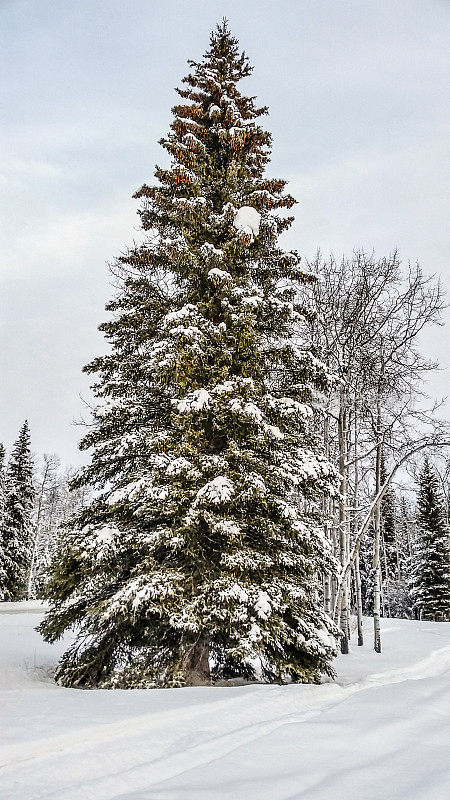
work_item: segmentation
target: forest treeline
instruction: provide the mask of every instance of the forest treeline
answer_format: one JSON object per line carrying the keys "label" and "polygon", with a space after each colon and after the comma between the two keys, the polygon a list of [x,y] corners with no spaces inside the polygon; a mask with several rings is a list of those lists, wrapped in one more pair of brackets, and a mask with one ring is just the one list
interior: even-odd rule
{"label": "forest treeline", "polygon": [[76,471],[72,468],[62,468],[60,460],[56,454],[44,454],[39,459],[32,453],[29,426],[25,420],[6,464],[6,454],[4,446],[0,444],[0,600],[5,601],[16,601],[40,598],[49,575],[50,565],[57,552],[59,540],[64,534],[64,526],[75,512],[86,504],[89,495],[85,489],[70,489],[70,483]]}

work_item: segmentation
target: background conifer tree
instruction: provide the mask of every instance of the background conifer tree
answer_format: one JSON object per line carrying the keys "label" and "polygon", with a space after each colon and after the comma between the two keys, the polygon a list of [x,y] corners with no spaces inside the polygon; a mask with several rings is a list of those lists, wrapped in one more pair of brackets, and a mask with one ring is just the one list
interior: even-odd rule
{"label": "background conifer tree", "polygon": [[[396,496],[393,488],[389,488],[386,492],[381,503],[381,527],[382,549],[381,569],[383,581],[397,578],[398,570],[397,531]],[[381,482],[382,486],[387,479],[388,471],[384,454],[382,452],[381,463]]]}
{"label": "background conifer tree", "polygon": [[420,618],[435,620],[450,619],[450,595],[449,532],[445,517],[445,505],[437,474],[427,458],[425,460],[419,479],[416,540],[413,550],[411,584],[411,592],[414,602],[414,609]]}
{"label": "background conifer tree", "polygon": [[30,446],[30,434],[27,420],[20,430],[19,436],[12,450],[6,474],[5,500],[2,527],[0,578],[0,588],[2,599],[12,601],[20,600],[25,597],[31,553],[32,523],[31,518],[34,494],[32,475],[33,467]]}
{"label": "background conifer tree", "polygon": [[80,625],[76,644],[64,655],[56,678],[65,685],[140,686],[209,683],[211,663],[215,677],[254,676],[255,658],[260,661],[264,679],[313,681],[329,669],[335,646],[328,633],[335,630],[316,599],[320,573],[335,569],[321,526],[320,503],[334,479],[313,432],[318,393],[328,387],[328,373],[305,344],[306,320],[300,290],[312,277],[301,270],[297,252],[283,252],[277,238],[293,219],[272,212],[294,205],[283,181],[264,177],[272,137],[257,123],[266,110],[239,92],[238,84],[252,69],[224,21],[211,36],[210,47],[200,63],[190,62],[169,135],[160,142],[172,159],[169,168],[156,168],[157,185],[143,186],[136,196],[142,200],[141,219],[147,240],[118,260],[115,270],[123,282],[119,294],[107,308],[115,317],[102,326],[112,350],[86,368],[97,374],[95,424],[81,444],[94,449],[91,463],[75,481],[103,491],[73,522],[58,557],[46,592],[53,605],[41,629],[48,641],[56,639],[72,624]]}
{"label": "background conifer tree", "polygon": [[[381,503],[380,512],[381,554],[380,562],[382,585],[382,608],[384,616],[396,616],[397,597],[398,591],[399,557],[397,527],[397,498],[394,490],[391,486],[386,492]],[[388,471],[385,455],[383,450],[381,456],[380,478],[382,486],[387,479]]]}
{"label": "background conifer tree", "polygon": [[[6,496],[6,486],[5,463],[6,451],[3,443],[0,443],[0,543],[1,541],[1,533],[3,529],[3,521],[5,504]],[[0,565],[2,557],[0,551]]]}
{"label": "background conifer tree", "polygon": [[396,564],[392,566],[391,573],[383,588],[385,615],[403,618],[410,618],[412,614],[412,601],[410,593],[410,579],[412,563],[411,541],[413,537],[414,513],[405,496],[401,495],[398,500],[394,495]]}

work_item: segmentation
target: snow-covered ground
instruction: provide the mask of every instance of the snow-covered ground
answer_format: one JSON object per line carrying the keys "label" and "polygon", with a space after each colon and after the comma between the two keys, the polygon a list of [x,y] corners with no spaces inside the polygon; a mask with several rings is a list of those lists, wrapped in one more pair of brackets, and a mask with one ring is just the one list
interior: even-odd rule
{"label": "snow-covered ground", "polygon": [[45,645],[34,630],[43,613],[39,603],[5,604],[0,605],[2,742],[0,796],[6,800],[214,800],[402,800],[447,800],[450,796],[449,756],[450,664],[450,624],[386,620],[382,623],[384,652],[378,656],[371,650],[370,621],[366,621],[367,645],[337,659],[338,679],[319,686],[297,685],[283,687],[262,685],[168,690],[86,691],[57,688],[50,674],[64,645]]}

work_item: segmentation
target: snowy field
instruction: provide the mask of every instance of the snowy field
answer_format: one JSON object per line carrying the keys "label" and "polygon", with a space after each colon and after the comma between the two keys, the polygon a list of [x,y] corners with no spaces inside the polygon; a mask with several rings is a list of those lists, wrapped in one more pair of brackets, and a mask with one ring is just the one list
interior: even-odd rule
{"label": "snowy field", "polygon": [[386,619],[383,623],[383,655],[371,652],[370,621],[366,620],[367,645],[337,659],[338,681],[317,686],[298,685],[285,687],[258,685],[214,688],[119,691],[86,691],[57,688],[50,675],[63,645],[47,646],[33,630],[43,615],[38,602],[0,605],[2,746],[0,796],[6,800],[167,800],[296,800],[447,800],[450,796],[449,756],[450,664],[450,625]]}

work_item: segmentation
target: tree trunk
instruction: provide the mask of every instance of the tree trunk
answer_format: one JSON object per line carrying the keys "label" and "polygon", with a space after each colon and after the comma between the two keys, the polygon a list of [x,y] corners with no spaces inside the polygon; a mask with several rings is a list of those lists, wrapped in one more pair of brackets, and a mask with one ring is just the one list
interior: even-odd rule
{"label": "tree trunk", "polygon": [[[359,483],[360,479],[359,468],[359,453],[358,449],[359,441],[359,421],[357,397],[355,393],[353,410],[354,416],[353,426],[354,442],[354,481],[353,504],[353,520],[352,531],[353,537],[356,537],[359,499]],[[363,623],[362,602],[361,579],[359,553],[359,548],[358,546],[353,567],[357,624],[357,640],[358,646],[363,646]]]}
{"label": "tree trunk", "polygon": [[184,670],[186,685],[191,686],[195,686],[210,685],[211,679],[209,661],[209,637],[204,633],[192,644],[187,647],[184,660]]}
{"label": "tree trunk", "polygon": [[363,621],[362,604],[361,581],[359,555],[359,551],[356,556],[354,568],[355,580],[356,607],[357,615],[357,628],[358,646],[363,646],[364,642],[363,637]]}
{"label": "tree trunk", "polygon": [[[347,559],[348,545],[347,537],[348,533],[347,528],[348,523],[347,514],[347,467],[346,463],[347,449],[347,416],[345,392],[341,390],[340,399],[340,405],[338,421],[339,465],[340,481],[339,516],[339,542],[341,567],[343,569]],[[340,615],[341,643],[341,652],[345,654],[349,653],[349,576],[345,576],[342,594],[342,599]]]}
{"label": "tree trunk", "polygon": [[[373,558],[374,580],[374,610],[373,614],[374,624],[374,651],[381,654],[380,610],[381,600],[380,550],[381,509],[381,500],[379,500],[374,511],[374,547]],[[380,439],[380,409],[378,405],[376,438],[377,436],[376,463],[376,478],[375,495],[378,495],[381,487],[381,465],[382,445]]]}
{"label": "tree trunk", "polygon": [[381,641],[380,618],[380,601],[381,591],[380,568],[379,563],[378,566],[375,570],[374,581],[374,651],[381,654]]}
{"label": "tree trunk", "polygon": [[[330,573],[323,574],[323,603],[325,613],[329,615],[332,613],[332,577]],[[332,539],[332,534],[329,523],[330,515],[330,499],[324,495],[323,502],[324,524],[324,531],[326,539]],[[327,406],[324,424],[324,450],[326,458],[329,459],[330,436],[329,427],[329,419],[328,406]]]}
{"label": "tree trunk", "polygon": [[32,546],[32,552],[28,574],[27,583],[26,599],[33,599],[34,589],[34,575],[36,558],[37,554],[38,540],[39,530],[35,529],[33,537]]}
{"label": "tree trunk", "polygon": [[324,610],[326,614],[330,615],[332,610],[331,603],[331,578],[330,574],[325,574],[323,581],[324,603]]}
{"label": "tree trunk", "polygon": [[[382,551],[383,553],[384,569],[385,571],[384,576],[384,589],[388,588],[389,575],[389,571],[387,553],[386,543],[383,523],[381,523],[381,530],[380,534]],[[382,598],[383,616],[390,616],[391,612],[389,601],[389,595],[386,599],[386,594],[383,590],[383,583],[382,586]]]}

